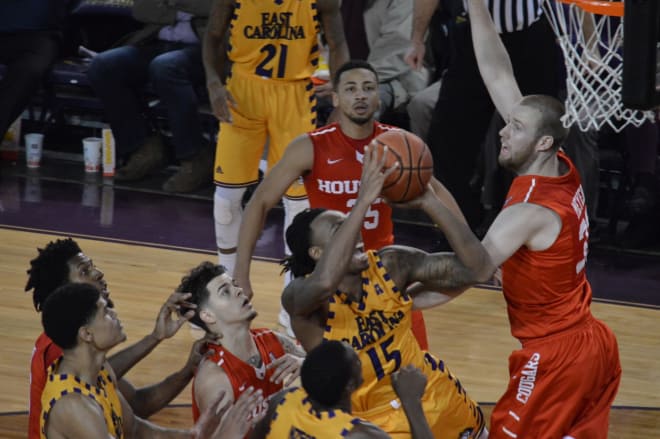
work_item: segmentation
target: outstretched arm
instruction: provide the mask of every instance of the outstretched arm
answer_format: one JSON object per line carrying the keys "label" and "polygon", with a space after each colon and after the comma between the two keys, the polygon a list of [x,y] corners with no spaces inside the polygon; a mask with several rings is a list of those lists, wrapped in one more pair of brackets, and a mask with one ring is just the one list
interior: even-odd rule
{"label": "outstretched arm", "polygon": [[469,0],[469,14],[474,50],[480,72],[492,100],[502,117],[506,120],[515,104],[523,97],[515,78],[510,58],[496,30],[489,12],[486,7],[484,0]]}
{"label": "outstretched arm", "polygon": [[[162,340],[172,337],[186,321],[194,315],[194,311],[192,309],[182,316],[178,315],[179,309],[183,306],[189,308],[193,308],[197,306],[186,301],[192,294],[173,293],[162,306],[157,317],[156,324],[153,332],[138,342],[119,352],[113,355],[108,360],[118,378],[120,378],[138,362],[151,352]],[[176,318],[172,317],[177,314]]]}
{"label": "outstretched arm", "polygon": [[282,197],[290,185],[299,177],[311,169],[313,165],[314,156],[312,142],[306,133],[293,140],[287,148],[283,156],[259,185],[253,194],[245,209],[239,232],[237,248],[237,259],[235,267],[234,277],[244,293],[251,298],[253,294],[249,277],[251,261],[255,246],[264,225],[267,214],[270,210]]}
{"label": "outstretched arm", "polygon": [[180,394],[193,377],[196,369],[204,355],[204,349],[208,339],[199,339],[193,345],[188,360],[182,369],[172,374],[159,383],[136,389],[125,379],[119,379],[119,388],[122,394],[130,405],[136,415],[143,418],[147,418],[163,408],[179,394]]}
{"label": "outstretched arm", "polygon": [[392,385],[397,395],[400,399],[410,426],[413,439],[431,439],[434,437],[432,431],[424,414],[421,399],[424,394],[427,382],[426,376],[417,368],[411,365],[407,365],[396,372],[392,376]]}
{"label": "outstretched arm", "polygon": [[[478,282],[486,282],[496,270],[486,249],[471,231],[461,216],[460,220],[453,212],[453,198],[445,189],[441,199],[430,187],[423,195],[407,204],[407,206],[422,208],[436,225],[443,231],[455,253],[438,253],[430,254],[415,248],[399,246],[390,246],[381,250],[384,264],[391,270],[398,286],[403,289],[415,282],[421,282],[424,286],[424,290],[431,289],[444,291],[452,297],[459,293],[461,289]],[[443,188],[439,181],[434,184]],[[444,203],[452,207],[451,211]]]}

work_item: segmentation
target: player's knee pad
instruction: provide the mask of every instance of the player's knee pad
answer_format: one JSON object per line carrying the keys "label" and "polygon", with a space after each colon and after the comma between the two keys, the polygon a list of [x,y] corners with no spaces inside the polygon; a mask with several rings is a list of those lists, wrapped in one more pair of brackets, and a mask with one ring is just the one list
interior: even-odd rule
{"label": "player's knee pad", "polygon": [[283,238],[285,247],[285,252],[287,255],[291,253],[286,242],[286,230],[292,222],[296,215],[304,210],[304,209],[309,208],[309,202],[307,198],[301,199],[290,199],[286,197],[282,198],[285,216],[284,219],[284,229],[283,227],[284,234]]}
{"label": "player's knee pad", "polygon": [[235,249],[238,240],[238,236],[242,215],[242,210],[241,201],[246,188],[229,188],[216,186],[214,197],[214,217],[216,241],[217,245],[219,251]]}

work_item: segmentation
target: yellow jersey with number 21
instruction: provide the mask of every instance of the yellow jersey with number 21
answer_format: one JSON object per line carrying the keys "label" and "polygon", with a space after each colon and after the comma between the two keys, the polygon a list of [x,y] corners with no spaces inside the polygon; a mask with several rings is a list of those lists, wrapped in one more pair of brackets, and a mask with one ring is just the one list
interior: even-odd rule
{"label": "yellow jersey with number 21", "polygon": [[232,62],[232,75],[237,74],[281,81],[292,81],[309,79],[316,69],[319,57],[319,49],[317,37],[320,30],[320,22],[316,0],[237,0],[231,20],[228,53],[229,58]]}

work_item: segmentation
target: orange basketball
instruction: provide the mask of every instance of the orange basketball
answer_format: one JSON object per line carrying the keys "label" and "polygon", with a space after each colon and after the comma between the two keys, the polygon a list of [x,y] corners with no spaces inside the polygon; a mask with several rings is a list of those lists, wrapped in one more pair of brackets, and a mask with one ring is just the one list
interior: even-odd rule
{"label": "orange basketball", "polygon": [[392,202],[404,202],[415,198],[424,192],[433,173],[433,162],[429,148],[419,137],[405,130],[398,129],[388,131],[381,134],[374,139],[381,145],[387,146],[388,150],[385,168],[393,166],[398,160],[399,164],[398,169],[388,176],[383,186],[382,195]]}

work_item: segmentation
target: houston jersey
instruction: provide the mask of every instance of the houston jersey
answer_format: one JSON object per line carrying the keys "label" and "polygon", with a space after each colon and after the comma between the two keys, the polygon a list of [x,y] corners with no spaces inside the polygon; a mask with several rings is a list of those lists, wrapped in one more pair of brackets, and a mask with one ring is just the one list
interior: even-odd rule
{"label": "houston jersey", "polygon": [[100,406],[103,412],[107,428],[108,434],[115,439],[124,438],[122,426],[122,408],[115,384],[106,369],[102,368],[98,375],[96,385],[91,385],[82,381],[76,376],[65,374],[58,374],[57,372],[62,356],[50,366],[48,373],[48,381],[44,388],[42,396],[42,409],[40,425],[42,439],[46,439],[45,427],[50,411],[59,399],[70,393],[77,393],[90,398]]}
{"label": "houston jersey", "polygon": [[[261,388],[265,399],[282,389],[282,383],[279,384],[269,381],[275,370],[267,370],[266,366],[286,353],[274,331],[266,329],[254,329],[250,331],[260,354],[262,362],[261,367],[257,368],[239,359],[220,345],[208,343],[207,348],[210,352],[210,356],[206,357],[204,361],[213,361],[224,370],[232,385],[234,402],[250,385],[256,390]],[[194,393],[194,381],[193,383],[193,417],[195,421],[199,418],[200,412],[195,402]]]}
{"label": "houston jersey", "polygon": [[30,387],[30,400],[29,402],[30,408],[28,434],[28,439],[36,439],[40,437],[41,397],[46,381],[48,369],[58,358],[62,356],[62,350],[43,332],[36,341],[33,350],[31,362]]}
{"label": "houston jersey", "polygon": [[270,424],[270,429],[266,437],[268,439],[294,438],[307,439],[339,439],[345,437],[360,420],[354,416],[341,410],[318,411],[314,409],[305,392],[302,388],[296,387],[288,389],[277,407]]}
{"label": "houston jersey", "polygon": [[560,233],[552,246],[544,251],[532,251],[523,246],[503,264],[503,290],[507,303],[509,319],[513,336],[524,341],[532,338],[541,337],[566,329],[582,321],[590,315],[589,308],[592,296],[591,288],[584,272],[588,248],[588,232],[589,226],[584,194],[577,171],[571,161],[560,152],[558,158],[570,168],[565,175],[554,177],[531,175],[515,177],[503,208],[507,208],[517,203],[533,203],[554,211],[561,219],[562,225]]}
{"label": "houston jersey", "polygon": [[[382,133],[397,128],[374,121],[374,130],[370,137],[363,139],[352,139],[343,133],[338,123],[334,123],[316,130],[308,134],[313,143],[314,153],[314,162],[311,171],[305,175],[303,180],[311,207],[321,207],[349,213],[356,201],[362,172],[362,168],[364,148],[377,136]],[[366,249],[379,249],[393,243],[393,226],[391,217],[392,213],[391,209],[381,198],[377,198],[366,213],[362,229],[362,237]]]}
{"label": "houston jersey", "polygon": [[320,30],[319,16],[315,0],[236,0],[231,23],[228,56],[232,63],[232,73],[239,73],[243,76],[250,76],[276,80],[291,81],[311,78],[318,62],[319,50],[317,36]]}

